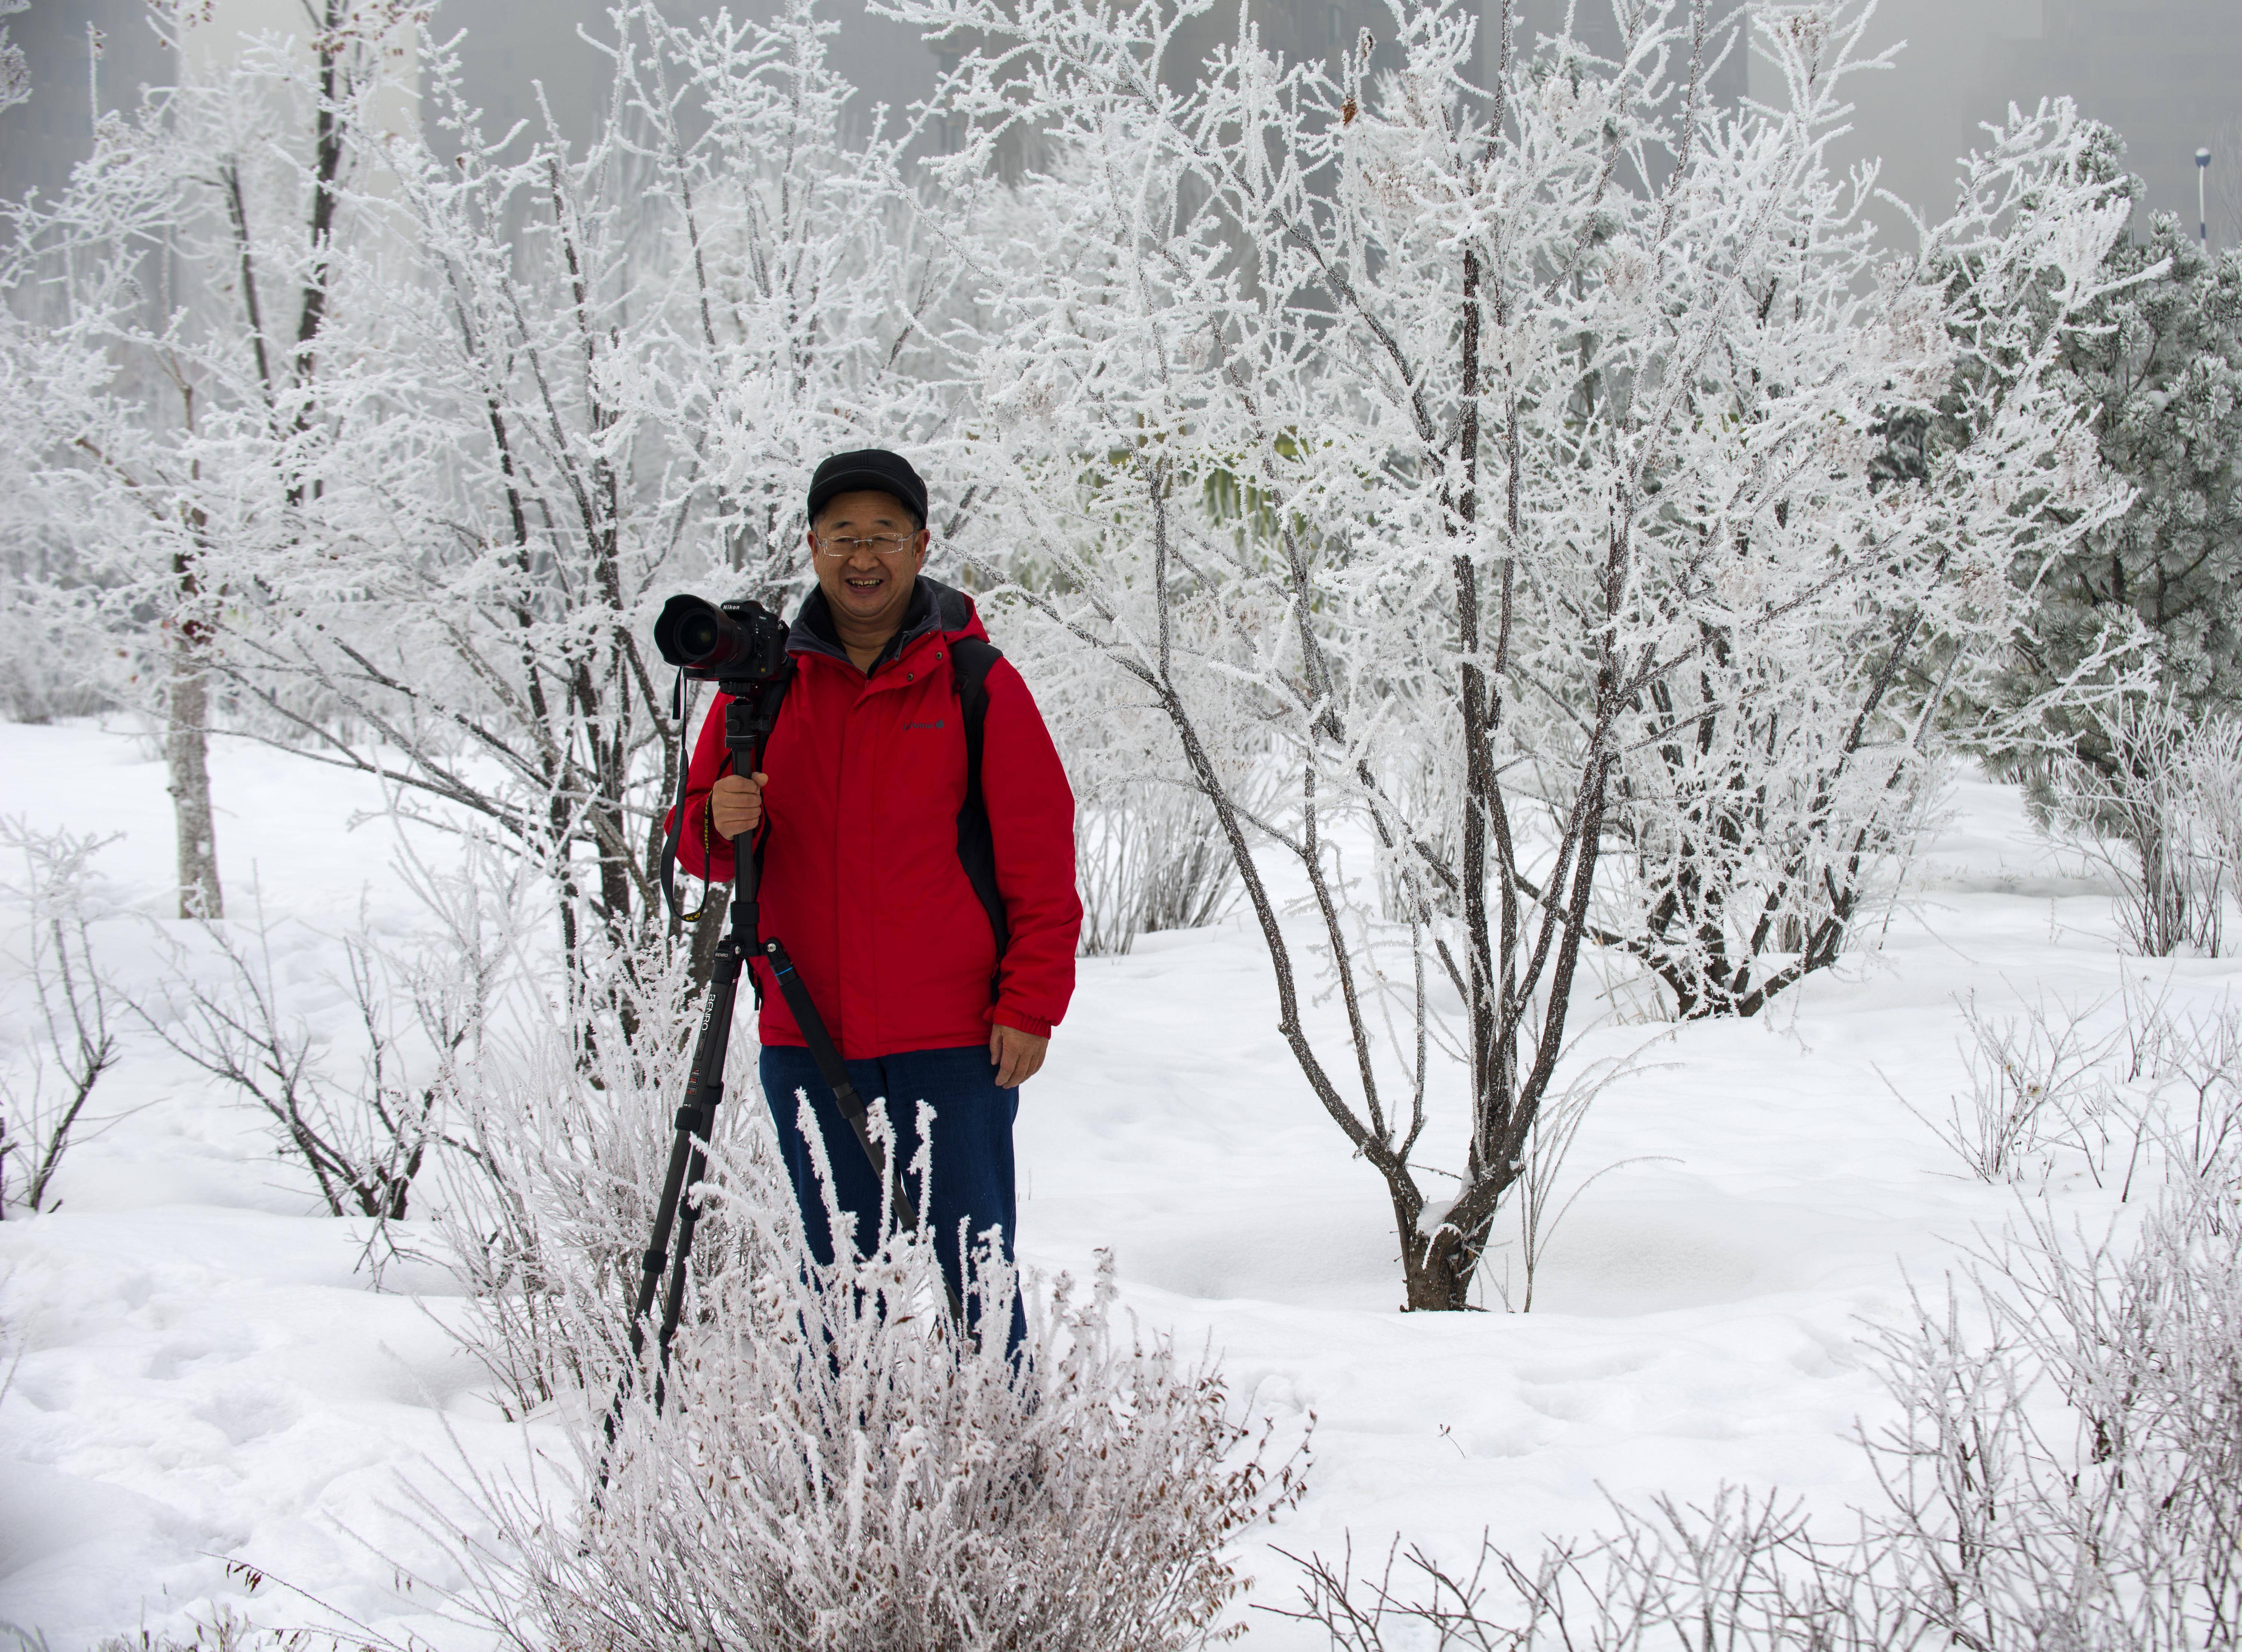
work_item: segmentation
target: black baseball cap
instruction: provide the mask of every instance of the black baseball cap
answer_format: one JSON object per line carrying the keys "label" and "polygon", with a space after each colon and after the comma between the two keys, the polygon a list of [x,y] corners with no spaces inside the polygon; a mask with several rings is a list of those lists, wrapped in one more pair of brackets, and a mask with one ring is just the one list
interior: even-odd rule
{"label": "black baseball cap", "polygon": [[808,515],[813,523],[831,498],[846,492],[868,490],[887,493],[910,509],[923,527],[928,519],[928,492],[926,485],[909,461],[896,452],[881,449],[865,449],[835,454],[822,462],[814,474],[808,494]]}

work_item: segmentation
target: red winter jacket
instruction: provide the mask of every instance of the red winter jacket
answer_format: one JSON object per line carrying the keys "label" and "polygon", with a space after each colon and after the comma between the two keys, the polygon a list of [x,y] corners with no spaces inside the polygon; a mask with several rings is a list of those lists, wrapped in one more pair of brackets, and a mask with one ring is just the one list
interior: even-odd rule
{"label": "red winter jacket", "polygon": [[[998,984],[991,923],[958,859],[957,816],[967,790],[964,731],[949,659],[953,639],[986,636],[970,596],[921,575],[903,629],[867,675],[851,662],[834,635],[822,592],[813,592],[792,625],[788,646],[795,671],[765,751],[759,933],[782,939],[844,1059],[868,1059],[903,1051],[986,1044],[991,1020],[1045,1036],[1063,1017],[1073,988],[1075,946],[1083,913],[1075,885],[1072,794],[1047,730],[1017,670],[1001,659],[989,671],[981,780],[1010,934]],[[689,771],[678,859],[690,873],[722,881],[734,876],[734,847],[707,826],[708,793],[727,768],[722,694],[703,726]],[[762,990],[761,1038],[767,1046],[805,1043],[761,955],[752,960]]]}

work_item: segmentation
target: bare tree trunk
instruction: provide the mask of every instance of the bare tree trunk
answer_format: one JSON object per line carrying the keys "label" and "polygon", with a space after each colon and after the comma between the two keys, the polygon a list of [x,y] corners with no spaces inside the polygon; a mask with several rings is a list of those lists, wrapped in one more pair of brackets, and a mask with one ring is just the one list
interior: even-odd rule
{"label": "bare tree trunk", "polygon": [[171,652],[165,746],[169,793],[173,800],[177,835],[179,916],[184,919],[218,919],[225,915],[215,849],[213,814],[207,759],[208,711],[208,668],[198,641],[183,632],[174,638]]}

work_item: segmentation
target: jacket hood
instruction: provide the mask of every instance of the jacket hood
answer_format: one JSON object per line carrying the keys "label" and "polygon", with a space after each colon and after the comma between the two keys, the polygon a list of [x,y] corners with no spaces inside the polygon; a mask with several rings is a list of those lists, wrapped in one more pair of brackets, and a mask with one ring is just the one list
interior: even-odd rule
{"label": "jacket hood", "polygon": [[[986,641],[987,634],[970,594],[922,573],[916,578],[903,627],[884,648],[874,667],[896,657],[923,638],[937,634],[947,638],[969,637]],[[791,654],[816,653],[849,660],[833,624],[827,599],[822,589],[813,589],[802,605],[789,628],[788,652]]]}

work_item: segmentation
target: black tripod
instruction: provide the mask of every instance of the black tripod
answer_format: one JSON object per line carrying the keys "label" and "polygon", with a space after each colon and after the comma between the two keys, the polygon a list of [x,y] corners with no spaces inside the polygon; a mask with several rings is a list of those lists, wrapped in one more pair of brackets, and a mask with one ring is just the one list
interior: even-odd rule
{"label": "black tripod", "polygon": [[[656,1341],[658,1367],[663,1368],[681,1315],[699,1205],[683,1194],[704,1178],[707,1150],[723,1089],[723,1075],[739,981],[751,952],[762,952],[818,1068],[903,1226],[918,1231],[920,1219],[900,1173],[869,1127],[866,1105],[849,1078],[846,1067],[781,940],[757,938],[759,866],[750,844],[737,845],[730,931],[716,947],[685,1102],[675,1117],[675,1134],[631,1318],[629,1361],[605,1421],[606,1441],[613,1446],[633,1375],[643,1354],[648,1315],[658,1291],[662,1298]],[[726,743],[735,772],[748,773],[775,717],[779,698],[766,682],[727,682]],[[958,1294],[944,1279],[953,1321],[963,1322]],[[654,1404],[661,1404],[662,1391],[658,1376]]]}

